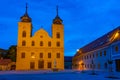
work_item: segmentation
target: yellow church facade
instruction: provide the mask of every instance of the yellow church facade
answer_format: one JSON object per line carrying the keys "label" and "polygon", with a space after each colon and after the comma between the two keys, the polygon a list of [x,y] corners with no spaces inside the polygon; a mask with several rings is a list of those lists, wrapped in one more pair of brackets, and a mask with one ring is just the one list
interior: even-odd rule
{"label": "yellow church facade", "polygon": [[36,32],[35,32],[33,36],[32,35],[32,28],[33,28],[32,24],[32,20],[28,15],[27,11],[27,7],[26,5],[26,10],[25,14],[21,17],[21,21],[19,22],[18,23],[18,35],[17,52],[16,69],[17,70],[50,70],[54,69],[63,70],[64,68],[64,24],[63,26],[62,21],[58,15],[58,7],[57,10],[57,14],[55,18],[54,20],[53,18],[52,29],[52,36],[49,36],[48,32],[47,32],[42,28]]}

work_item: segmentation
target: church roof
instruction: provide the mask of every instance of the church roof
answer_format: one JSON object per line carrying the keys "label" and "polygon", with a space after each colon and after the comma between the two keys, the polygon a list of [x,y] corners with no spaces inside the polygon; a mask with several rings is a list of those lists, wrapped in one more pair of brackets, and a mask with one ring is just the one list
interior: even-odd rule
{"label": "church roof", "polygon": [[12,62],[11,59],[0,59],[0,65],[7,65]]}
{"label": "church roof", "polygon": [[62,19],[59,17],[58,12],[58,5],[56,10],[57,14],[55,18],[54,20],[53,18],[53,24],[62,24]]}
{"label": "church roof", "polygon": [[31,22],[32,21],[28,14],[27,10],[28,8],[26,3],[26,10],[24,15],[20,18],[21,20],[21,22]]}
{"label": "church roof", "polygon": [[[97,49],[102,48],[111,44],[114,42],[118,41],[119,39],[120,41],[120,26],[115,29],[106,34],[92,42],[83,47],[79,49],[81,52],[82,53],[86,53]],[[79,52],[75,54],[75,56],[79,55]]]}

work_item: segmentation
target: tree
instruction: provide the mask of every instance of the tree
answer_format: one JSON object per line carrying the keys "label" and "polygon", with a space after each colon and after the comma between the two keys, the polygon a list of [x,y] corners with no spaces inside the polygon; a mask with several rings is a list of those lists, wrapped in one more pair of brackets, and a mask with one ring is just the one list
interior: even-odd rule
{"label": "tree", "polygon": [[16,50],[17,52],[16,47],[18,46],[15,45],[13,45],[9,47],[8,52],[6,55],[6,58],[8,58],[15,62],[16,60]]}

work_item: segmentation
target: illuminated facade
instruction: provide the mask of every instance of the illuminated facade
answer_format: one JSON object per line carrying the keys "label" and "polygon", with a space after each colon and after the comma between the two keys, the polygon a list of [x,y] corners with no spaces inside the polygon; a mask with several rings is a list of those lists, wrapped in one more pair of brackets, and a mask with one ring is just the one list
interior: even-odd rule
{"label": "illuminated facade", "polygon": [[81,70],[94,70],[92,69],[106,71],[110,70],[111,67],[111,70],[116,71],[120,71],[120,26],[118,27],[112,31],[99,38],[87,45],[79,49],[74,56],[72,60],[72,64],[73,64],[72,68],[74,69]]}
{"label": "illuminated facade", "polygon": [[27,11],[27,7],[26,5],[26,10],[25,14],[21,17],[21,21],[18,24],[18,37],[17,52],[16,69],[17,70],[50,70],[56,68],[60,70],[63,70],[64,68],[64,24],[63,26],[62,21],[58,15],[58,6],[57,9],[57,14],[55,18],[54,20],[53,18],[52,29],[52,36],[48,36],[50,35],[42,28],[36,32],[35,33],[33,37],[32,34],[32,21],[30,17],[28,15]]}

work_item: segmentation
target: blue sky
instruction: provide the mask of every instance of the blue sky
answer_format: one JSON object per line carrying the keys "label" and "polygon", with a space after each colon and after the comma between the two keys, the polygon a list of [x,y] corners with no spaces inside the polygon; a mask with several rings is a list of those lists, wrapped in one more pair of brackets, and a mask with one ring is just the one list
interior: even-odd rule
{"label": "blue sky", "polygon": [[7,49],[8,49],[10,45],[15,45],[17,44],[17,40],[18,22],[20,21],[20,17],[24,14],[25,10],[25,5],[27,1],[28,5],[28,11],[29,15],[32,19],[33,29],[33,33],[40,29],[42,25],[42,27],[51,35],[51,30],[52,20],[55,18],[56,14],[56,5],[59,5],[59,15],[63,21],[64,26],[64,30],[65,36],[64,35],[65,41],[64,39],[65,49],[65,55],[68,56],[73,56],[76,52],[77,49],[82,47],[94,40],[98,38],[108,32],[120,25],[120,0],[0,0],[0,44],[0,48]]}

